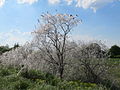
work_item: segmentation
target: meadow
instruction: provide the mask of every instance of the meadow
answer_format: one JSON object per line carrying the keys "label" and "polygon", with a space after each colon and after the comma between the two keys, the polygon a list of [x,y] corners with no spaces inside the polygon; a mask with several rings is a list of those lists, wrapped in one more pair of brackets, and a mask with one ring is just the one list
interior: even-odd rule
{"label": "meadow", "polygon": [[[26,72],[23,72],[18,75],[17,75],[20,70],[20,68],[15,68],[11,66],[7,67],[5,67],[1,65],[0,66],[0,90],[111,90],[111,89],[106,87],[101,84],[89,83],[82,82],[79,80],[74,81],[62,80],[55,76],[49,73],[42,72],[38,70],[30,70]],[[118,66],[120,63],[120,58],[115,58],[110,60],[110,64],[113,64],[117,66],[117,70],[116,68],[111,69],[110,72],[111,74],[112,72],[112,76],[113,74],[116,81],[117,81],[120,86],[120,68],[118,68]],[[116,88],[115,90],[117,90]]]}
{"label": "meadow", "polygon": [[58,78],[48,73],[44,73],[39,71],[34,70],[30,70],[27,72],[21,73],[18,77],[17,72],[18,74],[19,70],[18,68],[8,67],[1,67],[0,70],[0,90],[107,90],[107,88],[106,88],[102,85],[98,85],[94,83],[85,83],[78,81],[71,81],[61,80]]}

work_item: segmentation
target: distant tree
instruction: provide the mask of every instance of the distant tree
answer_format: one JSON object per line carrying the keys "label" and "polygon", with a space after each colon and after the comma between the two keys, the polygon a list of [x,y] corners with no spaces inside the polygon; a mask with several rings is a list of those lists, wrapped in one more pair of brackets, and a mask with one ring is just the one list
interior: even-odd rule
{"label": "distant tree", "polygon": [[111,55],[112,58],[118,55],[120,55],[120,47],[116,45],[113,45],[110,49],[109,51]]}
{"label": "distant tree", "polygon": [[21,46],[17,43],[17,44],[14,45],[13,49],[15,49]]}
{"label": "distant tree", "polygon": [[6,52],[11,50],[11,47],[10,49],[8,45],[5,46],[0,46],[0,55]]}
{"label": "distant tree", "polygon": [[0,57],[0,61],[1,61],[3,65],[9,66],[10,65],[20,67],[18,66],[25,65],[23,66],[27,67],[29,66],[30,68],[30,63],[28,57],[29,59],[29,56],[32,52],[31,48],[29,44],[24,44],[26,45],[16,48],[17,49],[10,48],[10,51],[8,52],[3,53]]}
{"label": "distant tree", "polygon": [[21,46],[17,43],[18,44],[16,44],[12,47],[10,49],[9,45],[4,46],[0,46],[0,55],[1,55],[6,52],[11,51],[9,50],[15,49]]}

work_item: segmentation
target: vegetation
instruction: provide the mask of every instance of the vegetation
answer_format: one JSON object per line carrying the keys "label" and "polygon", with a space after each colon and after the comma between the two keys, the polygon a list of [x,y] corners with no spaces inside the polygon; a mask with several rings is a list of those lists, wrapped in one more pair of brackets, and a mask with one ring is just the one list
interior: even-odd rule
{"label": "vegetation", "polygon": [[0,58],[0,89],[3,90],[120,90],[120,75],[119,71],[120,65],[119,63],[120,59],[118,58],[110,58],[110,56],[112,57],[116,57],[116,55],[119,55],[118,46],[113,46],[110,50],[102,43],[97,41],[88,43],[70,41],[69,39],[69,35],[75,26],[77,26],[81,21],[78,17],[77,15],[60,14],[52,15],[48,13],[41,15],[42,18],[41,23],[39,19],[38,21],[39,25],[33,33],[34,36],[33,41],[22,46],[19,46],[19,44],[15,44],[13,48],[5,47],[1,47],[0,49],[1,53]]}
{"label": "vegetation", "polygon": [[107,89],[101,85],[97,85],[93,83],[83,83],[79,81],[71,81],[61,80],[52,75],[48,73],[43,73],[39,71],[31,70],[30,70],[27,72],[22,72],[21,75],[17,76],[17,71],[18,73],[19,69],[15,68],[8,67],[10,68],[1,67],[0,70],[0,89],[3,90],[96,90]]}
{"label": "vegetation", "polygon": [[6,52],[11,51],[9,50],[15,49],[19,47],[19,44],[16,44],[11,48],[10,49],[8,45],[4,46],[0,46],[0,55],[1,55]]}
{"label": "vegetation", "polygon": [[110,49],[110,51],[109,51],[111,55],[111,58],[120,58],[120,47],[116,45],[113,45]]}
{"label": "vegetation", "polygon": [[0,56],[3,52],[4,53],[11,50],[9,47],[10,46],[0,46]]}

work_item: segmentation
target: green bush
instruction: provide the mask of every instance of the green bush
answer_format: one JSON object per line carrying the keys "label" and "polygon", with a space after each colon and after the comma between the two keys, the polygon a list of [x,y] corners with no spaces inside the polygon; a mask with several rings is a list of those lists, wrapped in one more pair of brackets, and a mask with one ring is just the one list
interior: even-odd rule
{"label": "green bush", "polygon": [[106,90],[103,86],[99,86],[95,84],[89,83],[83,83],[79,81],[70,81],[62,80],[49,73],[43,73],[39,71],[31,70],[30,70],[26,72],[22,72],[21,75],[17,76],[18,70],[13,68],[2,68],[0,71],[2,73],[0,77],[0,90]]}
{"label": "green bush", "polygon": [[58,88],[58,87],[50,85],[44,84],[40,85],[38,84],[33,88],[28,90],[62,90]]}
{"label": "green bush", "polygon": [[37,79],[43,79],[44,81],[45,77],[45,74],[39,71],[31,70],[23,72],[21,74],[22,77],[33,80],[34,81]]}
{"label": "green bush", "polygon": [[43,73],[39,71],[31,70],[28,71],[24,72],[21,73],[22,78],[23,77],[29,79],[33,81],[37,81],[37,82],[41,83],[41,81],[43,81],[48,84],[55,86],[57,85],[57,83],[61,80],[57,78],[56,77],[49,73]]}
{"label": "green bush", "polygon": [[47,83],[46,82],[45,80],[37,79],[36,78],[36,83],[40,85],[43,84]]}
{"label": "green bush", "polygon": [[15,82],[14,89],[17,90],[27,90],[28,86],[29,88],[29,83],[28,82],[23,80],[19,80],[18,82]]}
{"label": "green bush", "polygon": [[7,76],[11,74],[9,70],[10,69],[5,68],[1,68],[0,72],[0,76],[3,76],[1,77],[6,76]]}
{"label": "green bush", "polygon": [[[58,87],[61,89],[68,90],[82,90],[80,89],[86,90],[87,87],[87,90],[91,90],[92,90],[97,87],[97,85],[92,83],[83,83],[79,81],[64,81],[60,83],[59,83]],[[88,88],[89,88],[90,89],[88,89]]]}
{"label": "green bush", "polygon": [[46,83],[51,85],[55,86],[59,83],[58,82],[62,81],[53,75],[49,73],[46,73],[45,77]]}

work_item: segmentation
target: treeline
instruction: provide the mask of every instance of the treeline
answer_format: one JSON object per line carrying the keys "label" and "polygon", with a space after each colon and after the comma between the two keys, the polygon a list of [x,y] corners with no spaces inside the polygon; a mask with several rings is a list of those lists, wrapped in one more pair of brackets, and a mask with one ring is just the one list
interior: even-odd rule
{"label": "treeline", "polygon": [[[120,47],[118,45],[114,45],[112,46],[111,46],[110,50],[109,48],[110,58],[120,58]],[[13,49],[17,49],[15,48],[20,47],[20,45],[18,43],[16,44],[12,47],[10,49],[9,45],[4,46],[0,46],[0,55],[2,55],[4,53]]]}
{"label": "treeline", "polygon": [[0,55],[1,55],[6,52],[11,51],[9,50],[15,49],[20,46],[18,43],[14,45],[14,46],[10,48],[9,45],[4,46],[0,46]]}

